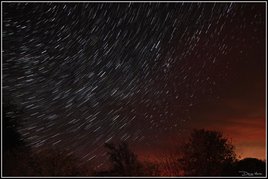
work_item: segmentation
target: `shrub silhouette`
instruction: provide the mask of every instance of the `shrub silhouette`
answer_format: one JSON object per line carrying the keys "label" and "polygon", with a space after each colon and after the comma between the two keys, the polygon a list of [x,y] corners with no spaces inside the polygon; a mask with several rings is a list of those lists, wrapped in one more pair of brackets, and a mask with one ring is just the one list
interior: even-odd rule
{"label": "shrub silhouette", "polygon": [[180,166],[184,171],[184,175],[189,176],[218,176],[222,174],[223,170],[226,165],[231,165],[236,159],[236,155],[234,151],[234,146],[229,142],[227,138],[223,137],[222,133],[215,131],[211,131],[202,129],[200,130],[194,130],[191,134],[189,141],[183,146],[182,151],[182,156],[180,160]]}
{"label": "shrub silhouette", "polygon": [[105,143],[105,147],[109,149],[108,153],[110,162],[111,162],[112,166],[112,168],[110,172],[111,175],[128,176],[137,176],[144,175],[143,168],[141,164],[138,160],[136,155],[131,151],[130,150],[127,143],[123,142],[116,147],[114,144]]}

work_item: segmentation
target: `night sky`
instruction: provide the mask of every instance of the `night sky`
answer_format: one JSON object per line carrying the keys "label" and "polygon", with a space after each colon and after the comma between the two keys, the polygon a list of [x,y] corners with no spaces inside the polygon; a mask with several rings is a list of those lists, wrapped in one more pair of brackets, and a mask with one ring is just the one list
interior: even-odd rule
{"label": "night sky", "polygon": [[84,160],[99,162],[100,166],[105,155],[104,142],[126,141],[142,156],[157,154],[172,148],[183,140],[193,128],[203,128],[219,130],[231,138],[242,157],[250,157],[265,158],[265,3],[259,3],[110,3],[3,3],[3,57],[2,61],[3,79],[3,95],[9,98],[24,111],[19,131],[25,140],[35,151],[50,147],[69,150]]}

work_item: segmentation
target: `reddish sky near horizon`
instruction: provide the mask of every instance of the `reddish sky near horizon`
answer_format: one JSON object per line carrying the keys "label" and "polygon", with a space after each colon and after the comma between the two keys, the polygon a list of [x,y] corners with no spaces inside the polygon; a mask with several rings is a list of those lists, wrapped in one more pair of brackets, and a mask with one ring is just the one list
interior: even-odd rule
{"label": "reddish sky near horizon", "polygon": [[[232,140],[237,149],[237,153],[241,155],[242,158],[247,157],[254,157],[262,159],[265,159],[266,143],[265,137],[266,131],[265,123],[266,119],[265,114],[265,68],[266,64],[265,55],[265,28],[260,32],[255,39],[246,38],[251,36],[253,31],[250,28],[240,34],[245,37],[245,41],[240,44],[244,46],[244,48],[239,57],[238,63],[236,62],[230,66],[232,72],[228,79],[227,85],[218,91],[222,99],[211,101],[204,100],[203,103],[195,108],[193,116],[195,122],[193,124],[194,127],[202,127],[221,131]],[[232,54],[232,53],[224,58],[235,58],[236,54]],[[248,17],[252,16],[251,13],[247,13]],[[259,39],[259,43],[256,42],[256,39]]]}
{"label": "reddish sky near horizon", "polygon": [[[133,147],[134,151],[144,156],[164,153],[186,138],[193,128],[202,128],[221,131],[234,142],[239,156],[265,159],[265,3],[259,3],[133,3],[32,3],[3,3],[3,105],[13,102],[17,107],[23,109],[23,117],[19,120],[20,125],[19,131],[26,143],[36,150],[42,150],[47,147],[70,150],[83,160],[99,162],[101,166],[107,158],[104,143],[126,141]],[[9,113],[16,115],[16,110],[12,109]]]}
{"label": "reddish sky near horizon", "polygon": [[[235,150],[238,156],[242,158],[250,157],[262,159],[266,159],[266,138],[265,93],[265,68],[266,64],[265,55],[265,23],[257,27],[261,31],[258,34],[254,33],[254,28],[250,28],[237,34],[242,39],[240,44],[233,44],[244,50],[238,51],[233,51],[220,59],[223,61],[227,59],[230,61],[227,81],[222,81],[221,87],[217,89],[218,98],[206,98],[200,99],[199,104],[194,106],[190,111],[190,120],[186,122],[185,134],[179,137],[178,138],[171,134],[159,148],[162,146],[171,146],[169,150],[174,151],[173,146],[178,145],[179,141],[184,140],[192,129],[198,129],[202,128],[212,130],[220,131],[231,140],[235,147]],[[255,11],[248,10],[246,17],[249,21],[253,19]],[[257,11],[264,12],[264,9],[260,5]],[[144,156],[149,156],[151,152],[145,152]],[[160,156],[164,149],[156,153]],[[255,38],[251,38],[253,34],[257,36]]]}

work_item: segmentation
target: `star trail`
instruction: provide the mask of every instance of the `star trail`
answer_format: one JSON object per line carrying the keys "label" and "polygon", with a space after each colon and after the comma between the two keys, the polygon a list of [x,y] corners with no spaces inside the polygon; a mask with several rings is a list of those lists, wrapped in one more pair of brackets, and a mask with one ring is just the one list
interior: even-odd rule
{"label": "star trail", "polygon": [[[183,136],[187,123],[192,121],[191,111],[203,98],[220,100],[221,96],[216,92],[228,83],[232,64],[239,62],[239,58],[225,58],[233,52],[239,55],[245,54],[246,39],[238,33],[248,30],[249,26],[256,35],[259,31],[258,26],[264,23],[256,9],[249,19],[245,12],[255,8],[246,4],[224,3],[3,3],[3,30],[2,34],[3,42],[3,93],[10,96],[15,103],[22,108],[24,112],[19,131],[25,141],[35,150],[41,150],[46,147],[63,148],[67,149],[84,160],[91,161],[95,160],[101,164],[98,160],[106,155],[102,145],[107,142],[127,141],[131,145],[142,148],[143,145],[152,146],[165,140],[165,136],[171,135],[179,137]],[[247,38],[260,43],[255,34]]]}

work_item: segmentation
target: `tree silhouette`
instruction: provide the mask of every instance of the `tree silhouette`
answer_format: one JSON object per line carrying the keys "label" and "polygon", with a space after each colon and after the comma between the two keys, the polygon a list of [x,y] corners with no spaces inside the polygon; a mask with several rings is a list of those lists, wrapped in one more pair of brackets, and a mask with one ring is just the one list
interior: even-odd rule
{"label": "tree silhouette", "polygon": [[236,156],[234,150],[234,146],[229,142],[227,138],[223,137],[222,133],[215,131],[211,131],[202,129],[200,130],[194,130],[191,134],[189,141],[183,146],[182,152],[182,156],[180,160],[180,164],[186,176],[216,176],[221,175],[223,170],[225,166],[231,164],[236,160]]}
{"label": "tree silhouette", "polygon": [[18,107],[12,100],[12,98],[8,95],[4,96],[3,111],[3,175],[6,176],[72,176],[86,174],[85,169],[78,168],[78,163],[75,157],[69,154],[65,151],[59,151],[51,149],[49,150],[44,150],[38,153],[32,152],[31,148],[27,146],[21,135],[18,131],[18,127],[21,127],[19,122],[22,118],[23,114],[23,109]]}
{"label": "tree silhouette", "polygon": [[16,105],[11,102],[11,99],[4,98],[3,109],[3,122],[2,120],[3,128],[3,152],[5,152],[12,149],[20,147],[25,147],[25,144],[21,137],[21,136],[18,131],[19,122],[18,124],[18,122],[23,112],[22,113],[22,109],[19,109]]}
{"label": "tree silhouette", "polygon": [[15,104],[12,100],[9,95],[5,95],[3,99],[3,116],[2,120],[3,127],[2,125],[3,133],[3,175],[6,176],[13,176],[28,175],[30,170],[29,171],[29,167],[28,163],[31,153],[30,149],[26,144],[18,131],[19,124],[19,120],[20,120],[23,114],[23,110],[16,105]]}
{"label": "tree silhouette", "polygon": [[114,146],[114,144],[110,144],[106,143],[105,146],[105,147],[109,149],[108,156],[109,154],[110,163],[111,161],[112,165],[111,175],[130,176],[135,176],[144,175],[141,163],[139,162],[136,155],[131,151],[130,150],[127,143],[123,142],[119,144],[118,147]]}

